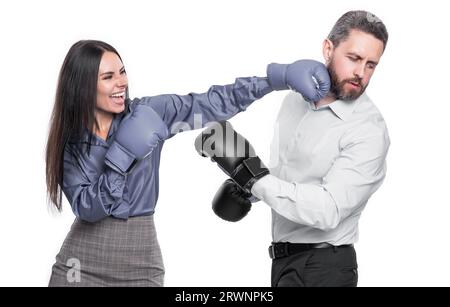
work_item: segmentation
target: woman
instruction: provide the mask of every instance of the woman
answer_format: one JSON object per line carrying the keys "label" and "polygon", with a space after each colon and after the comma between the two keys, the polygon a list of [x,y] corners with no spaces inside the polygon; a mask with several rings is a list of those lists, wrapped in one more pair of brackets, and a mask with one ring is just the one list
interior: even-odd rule
{"label": "woman", "polygon": [[113,47],[101,41],[86,40],[75,43],[70,49],[65,59],[60,72],[46,151],[46,168],[47,190],[50,199],[57,209],[62,210],[62,192],[66,196],[76,217],[52,268],[49,286],[163,286],[164,268],[153,220],[153,215],[158,196],[158,173],[161,150],[164,142],[178,132],[181,123],[184,130],[194,127],[194,116],[204,124],[228,119],[243,110],[255,100],[272,91],[268,78],[237,78],[234,84],[223,86],[212,86],[205,94],[165,95],[129,100],[127,75],[121,57]]}

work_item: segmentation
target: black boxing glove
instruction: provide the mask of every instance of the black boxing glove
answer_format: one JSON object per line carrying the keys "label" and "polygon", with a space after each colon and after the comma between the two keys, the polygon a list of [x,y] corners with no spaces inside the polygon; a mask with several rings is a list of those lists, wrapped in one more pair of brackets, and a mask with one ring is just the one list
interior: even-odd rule
{"label": "black boxing glove", "polygon": [[212,202],[212,208],[216,215],[223,219],[227,221],[234,222],[238,221],[245,217],[251,208],[251,202],[249,199],[252,195],[246,192],[240,188],[240,186],[230,179],[229,179],[224,182],[216,193]]}
{"label": "black boxing glove", "polygon": [[251,144],[242,136],[235,131],[229,122],[225,121],[216,123],[204,130],[195,140],[195,147],[198,153],[203,156],[209,157],[246,192],[251,194],[251,189],[254,183],[261,178],[269,174],[269,170],[262,162],[255,152]]}

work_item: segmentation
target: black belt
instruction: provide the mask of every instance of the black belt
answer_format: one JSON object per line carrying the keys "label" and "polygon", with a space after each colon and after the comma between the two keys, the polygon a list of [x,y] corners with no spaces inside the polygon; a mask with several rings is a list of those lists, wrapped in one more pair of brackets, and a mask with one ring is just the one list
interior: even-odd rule
{"label": "black belt", "polygon": [[272,243],[269,247],[269,254],[270,258],[275,259],[289,256],[295,254],[318,248],[340,248],[352,246],[353,245],[345,245],[335,246],[328,243],[300,243],[280,242]]}

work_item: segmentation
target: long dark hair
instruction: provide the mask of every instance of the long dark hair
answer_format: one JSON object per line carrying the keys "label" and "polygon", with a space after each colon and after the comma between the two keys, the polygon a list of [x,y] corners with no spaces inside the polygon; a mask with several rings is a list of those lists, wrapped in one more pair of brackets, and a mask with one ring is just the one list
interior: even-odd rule
{"label": "long dark hair", "polygon": [[[98,72],[101,59],[105,51],[114,52],[120,57],[116,49],[104,42],[93,40],[83,40],[74,44],[68,52],[62,65],[59,75],[54,105],[51,117],[48,137],[46,149],[46,173],[47,195],[49,199],[60,212],[62,209],[62,192],[61,188],[63,179],[63,165],[64,149],[69,140],[80,138],[86,130],[92,131],[96,122],[94,113],[96,104]],[[89,133],[89,139],[87,149],[87,155],[90,151],[90,145],[93,135]]]}

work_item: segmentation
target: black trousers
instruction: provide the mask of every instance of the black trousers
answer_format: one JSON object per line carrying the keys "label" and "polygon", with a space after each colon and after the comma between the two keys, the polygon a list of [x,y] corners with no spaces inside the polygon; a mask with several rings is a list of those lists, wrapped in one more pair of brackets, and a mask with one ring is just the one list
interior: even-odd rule
{"label": "black trousers", "polygon": [[355,250],[353,246],[344,246],[346,247],[316,248],[282,258],[274,259],[272,263],[272,276],[271,281],[272,287],[356,287],[358,279],[357,262]]}

